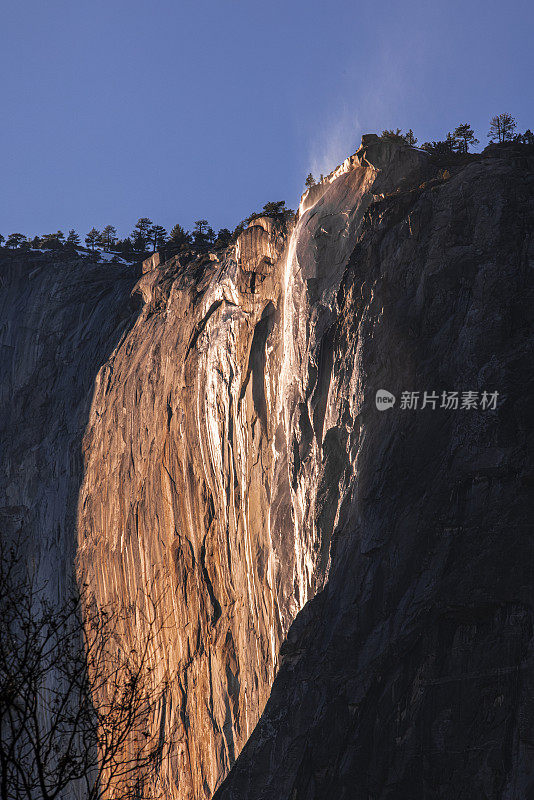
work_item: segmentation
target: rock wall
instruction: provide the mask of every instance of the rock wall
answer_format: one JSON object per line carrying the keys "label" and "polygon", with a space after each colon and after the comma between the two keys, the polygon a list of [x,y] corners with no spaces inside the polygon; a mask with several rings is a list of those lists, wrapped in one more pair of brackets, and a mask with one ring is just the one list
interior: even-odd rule
{"label": "rock wall", "polygon": [[[91,586],[100,605],[150,586],[150,595],[162,598],[167,625],[152,656],[156,685],[168,686],[163,725],[174,744],[167,774],[162,775],[166,793],[181,798],[209,797],[234,762],[264,708],[277,667],[279,647],[295,614],[323,583],[329,565],[329,543],[337,510],[335,498],[316,508],[328,380],[328,333],[337,287],[365,210],[378,191],[393,190],[401,179],[419,176],[426,167],[427,157],[411,148],[374,146],[387,171],[373,165],[365,148],[297,224],[284,250],[280,226],[260,218],[240,235],[235,254],[200,266],[172,264],[145,274],[137,287],[146,303],[132,330],[98,376],[84,446],[86,459],[78,522],[80,578]],[[314,302],[309,302],[306,286],[314,284]],[[315,358],[322,346],[324,366]]]}
{"label": "rock wall", "polygon": [[81,441],[87,422],[96,375],[126,332],[127,327],[140,304],[129,298],[138,276],[130,266],[90,264],[80,259],[59,260],[41,253],[22,256],[13,253],[0,255],[0,473],[0,522],[2,537],[21,537],[29,546],[28,559],[39,585],[46,581],[51,600],[61,599],[73,574],[73,562],[76,550],[76,510],[82,475]]}
{"label": "rock wall", "polygon": [[[220,800],[308,800],[390,798],[530,798],[534,796],[533,615],[534,559],[532,532],[532,366],[533,156],[513,149],[494,152],[414,188],[384,198],[369,206],[338,290],[328,335],[330,378],[324,418],[315,514],[330,534],[328,583],[299,613],[282,646],[282,663],[263,716],[216,798]],[[496,409],[440,408],[442,392],[500,392]],[[396,395],[396,404],[382,412],[375,406],[375,393],[382,388]],[[400,407],[403,391],[420,392],[419,410]],[[421,409],[424,392],[435,393],[440,400]],[[315,285],[307,281],[307,297],[315,296]],[[320,347],[315,360],[324,361]]]}
{"label": "rock wall", "polygon": [[[531,299],[527,289],[532,203],[532,160],[524,149],[492,151],[439,174],[422,151],[368,135],[359,151],[305,196],[291,230],[261,218],[242,234],[235,249],[183,263],[147,264],[138,282],[124,267],[9,262],[5,272],[3,357],[11,380],[3,389],[3,515],[15,529],[23,518],[44,573],[58,575],[59,592],[76,554],[77,574],[100,605],[129,598],[132,620],[115,634],[122,648],[143,635],[143,604],[155,599],[164,624],[150,653],[150,675],[164,695],[152,736],[166,735],[173,747],[157,778],[166,796],[182,800],[210,798],[231,771],[216,797],[228,798],[511,797],[530,775],[528,663],[531,634],[532,563],[525,492],[529,485],[526,385]],[[404,391],[499,391],[497,410],[400,409],[400,394]],[[374,406],[377,388],[396,394],[397,405],[382,413]]]}

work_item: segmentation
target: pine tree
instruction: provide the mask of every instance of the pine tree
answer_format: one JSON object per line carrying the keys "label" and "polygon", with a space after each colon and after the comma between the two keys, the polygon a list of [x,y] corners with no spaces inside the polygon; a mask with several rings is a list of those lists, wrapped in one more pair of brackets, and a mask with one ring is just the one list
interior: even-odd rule
{"label": "pine tree", "polygon": [[285,208],[285,201],[277,201],[275,202],[270,202],[266,203],[263,207],[263,214],[271,216],[278,216],[283,214],[289,210]]}
{"label": "pine tree", "polygon": [[316,185],[316,182],[312,173],[310,172],[306,178],[305,182],[305,186],[306,188],[310,188]]}
{"label": "pine tree", "polygon": [[134,243],[134,248],[139,251],[145,251],[149,238],[149,231],[153,224],[149,218],[139,218],[135,226],[131,236]]}
{"label": "pine tree", "polygon": [[457,147],[457,140],[448,132],[446,141],[438,141],[426,142],[421,145],[421,149],[433,155],[449,155],[454,152],[455,147]]}
{"label": "pine tree", "polygon": [[57,231],[56,233],[44,234],[41,238],[41,247],[44,249],[56,250],[61,248],[63,244],[64,239],[64,235],[62,231]]}
{"label": "pine tree", "polygon": [[116,242],[115,249],[125,260],[134,260],[134,248],[131,239],[127,237],[121,241],[120,239]]}
{"label": "pine tree", "polygon": [[400,127],[395,130],[391,129],[387,129],[383,130],[381,136],[382,138],[394,141],[405,141],[405,137],[403,136]]}
{"label": "pine tree", "polygon": [[0,247],[1,247],[3,242],[5,241],[5,237],[4,236],[0,234]]}
{"label": "pine tree", "polygon": [[159,225],[153,225],[148,231],[148,235],[151,243],[153,247],[154,252],[164,245],[167,235],[165,228]]}
{"label": "pine tree", "polygon": [[195,227],[193,233],[193,238],[195,246],[202,249],[205,248],[208,243],[207,231],[209,228],[209,222],[205,219],[201,219],[194,222]]}
{"label": "pine tree", "polygon": [[487,136],[493,144],[495,138],[497,138],[498,143],[502,143],[513,140],[513,138],[516,125],[515,119],[508,113],[503,113],[492,117],[490,124],[490,130]]}
{"label": "pine tree", "polygon": [[174,247],[178,248],[191,243],[191,235],[180,225],[176,223],[171,230],[169,236],[169,244]]}
{"label": "pine tree", "polygon": [[460,152],[467,153],[470,145],[474,146],[479,143],[479,140],[475,138],[473,130],[469,124],[465,123],[458,126],[456,128],[453,135],[458,142],[458,151]]}
{"label": "pine tree", "polygon": [[226,228],[221,228],[218,233],[217,237],[214,243],[215,247],[220,248],[226,248],[230,243],[232,238],[232,234],[230,230]]}
{"label": "pine tree", "polygon": [[405,142],[411,146],[415,146],[418,140],[417,139],[414,134],[413,130],[410,128],[406,133],[404,136]]}
{"label": "pine tree", "polygon": [[448,131],[445,143],[451,153],[459,151],[460,143],[454,134]]}
{"label": "pine tree", "polygon": [[13,249],[20,248],[26,240],[26,236],[20,233],[13,233],[8,236],[5,247]]}
{"label": "pine tree", "polygon": [[85,238],[85,242],[91,249],[93,251],[100,238],[100,233],[94,226],[88,233]]}
{"label": "pine tree", "polygon": [[116,228],[112,225],[108,225],[103,228],[101,235],[100,241],[103,246],[105,250],[111,250],[113,247],[117,238],[117,233]]}
{"label": "pine tree", "polygon": [[71,229],[68,234],[66,240],[66,244],[70,249],[74,249],[79,246],[81,241],[79,236],[74,229]]}

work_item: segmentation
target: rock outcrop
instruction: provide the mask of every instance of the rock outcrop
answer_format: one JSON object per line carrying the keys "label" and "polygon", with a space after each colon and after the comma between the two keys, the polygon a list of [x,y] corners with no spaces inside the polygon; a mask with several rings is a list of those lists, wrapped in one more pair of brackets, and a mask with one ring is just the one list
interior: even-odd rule
{"label": "rock outcrop", "polygon": [[[100,606],[118,598],[156,597],[164,622],[150,657],[151,678],[164,692],[153,734],[172,741],[171,758],[161,765],[158,779],[168,798],[195,800],[202,798],[241,799],[524,797],[532,779],[532,568],[528,492],[532,482],[527,433],[532,301],[528,277],[533,200],[532,161],[528,148],[505,148],[438,173],[425,152],[369,135],[358,152],[303,196],[297,218],[290,228],[265,216],[254,221],[231,249],[210,259],[145,263],[139,281],[122,267],[12,262],[4,267],[3,356],[10,381],[3,389],[3,434],[4,516],[15,529],[23,523],[38,544],[43,573],[67,575],[75,554],[78,574]],[[441,409],[443,391],[499,392],[496,409]],[[403,391],[437,394],[436,408],[401,408]],[[142,615],[134,611],[131,624],[115,633],[124,648],[142,629]],[[374,395],[383,388],[398,397],[392,409],[378,411]]]}

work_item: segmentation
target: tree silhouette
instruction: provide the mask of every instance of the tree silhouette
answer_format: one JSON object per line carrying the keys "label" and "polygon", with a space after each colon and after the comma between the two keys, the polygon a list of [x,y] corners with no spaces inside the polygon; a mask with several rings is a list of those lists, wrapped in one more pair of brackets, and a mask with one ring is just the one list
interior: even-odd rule
{"label": "tree silhouette", "polygon": [[206,248],[209,242],[209,231],[211,230],[208,221],[205,219],[200,219],[194,222],[193,240],[194,246],[202,250]]}
{"label": "tree silhouette", "polygon": [[474,146],[479,143],[479,140],[475,138],[474,132],[472,128],[469,124],[465,123],[457,126],[453,135],[459,144],[458,149],[459,152],[467,153],[470,145]]}
{"label": "tree silhouette", "polygon": [[5,247],[15,249],[20,248],[27,238],[26,236],[20,233],[13,233],[8,236]]}
{"label": "tree silhouette", "polygon": [[63,243],[64,235],[62,231],[57,231],[56,233],[44,234],[41,238],[40,242],[40,246],[44,249],[60,249]]}
{"label": "tree silhouette", "polygon": [[390,129],[386,129],[382,131],[381,137],[388,140],[406,143],[414,147],[418,140],[415,136],[413,130],[410,128],[404,135],[401,129],[397,128],[396,130]]}
{"label": "tree silhouette", "polygon": [[503,113],[492,117],[490,124],[490,130],[487,135],[492,143],[496,137],[498,143],[502,143],[513,140],[513,138],[516,125],[515,119],[508,113]]}
{"label": "tree silhouette", "polygon": [[73,249],[80,245],[80,238],[74,229],[71,229],[68,234],[65,242],[67,246]]}
{"label": "tree silhouette", "polygon": [[447,139],[438,141],[426,142],[421,145],[421,149],[426,151],[432,155],[445,155],[449,156],[453,153],[457,143],[452,134],[448,133],[447,135]]}
{"label": "tree silhouette", "polygon": [[403,136],[400,127],[395,130],[391,129],[386,129],[382,131],[381,138],[388,139],[394,141],[405,141],[405,137]]}
{"label": "tree silhouette", "polygon": [[128,237],[122,240],[118,240],[114,249],[119,253],[127,260],[133,260],[134,256],[134,248],[131,239]]}
{"label": "tree silhouette", "polygon": [[226,228],[221,228],[218,233],[217,237],[213,245],[218,248],[225,248],[231,243],[232,235],[231,231]]}
{"label": "tree silhouette", "polygon": [[277,216],[285,214],[288,210],[285,206],[285,201],[281,201],[269,202],[263,206],[263,214],[269,216]]}
{"label": "tree silhouette", "polygon": [[106,225],[102,231],[100,241],[103,246],[106,250],[111,250],[116,242],[117,234],[116,228],[112,225]]}
{"label": "tree silhouette", "polygon": [[136,615],[148,607],[148,617],[143,619],[145,633],[124,653],[115,635],[129,619],[131,612],[117,604],[98,609],[89,596],[73,592],[62,605],[47,602],[44,586],[37,586],[22,560],[20,542],[8,548],[4,540],[0,545],[0,695],[0,800],[60,800],[69,792],[82,794],[85,800],[130,800],[156,796],[155,766],[166,754],[168,749],[166,740],[153,741],[150,732],[154,727],[161,690],[154,690],[150,677],[149,654],[160,626],[156,602],[148,594],[137,600]]}
{"label": "tree silhouette", "polygon": [[310,188],[316,185],[316,182],[312,173],[310,172],[306,178],[305,182],[305,186],[306,188]]}
{"label": "tree silhouette", "polygon": [[458,152],[460,147],[460,143],[454,133],[448,132],[446,138],[445,143],[450,153]]}
{"label": "tree silhouette", "polygon": [[87,234],[85,238],[85,243],[90,247],[93,252],[95,250],[95,245],[99,242],[100,238],[100,233],[97,229],[93,227]]}
{"label": "tree silhouette", "polygon": [[145,251],[149,238],[149,231],[153,224],[149,218],[143,217],[138,219],[131,236],[134,243],[134,248],[139,251]]}
{"label": "tree silhouette", "polygon": [[191,235],[180,225],[176,223],[171,230],[169,236],[169,243],[174,247],[180,247],[191,243]]}
{"label": "tree silhouette", "polygon": [[159,225],[153,225],[148,231],[148,235],[151,243],[153,247],[154,252],[164,245],[167,235],[165,228]]}

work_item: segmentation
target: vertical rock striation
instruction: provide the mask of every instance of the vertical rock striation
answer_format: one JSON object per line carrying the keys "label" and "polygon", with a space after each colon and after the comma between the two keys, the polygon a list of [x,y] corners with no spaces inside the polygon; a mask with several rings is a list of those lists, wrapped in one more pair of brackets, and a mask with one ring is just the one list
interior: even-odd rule
{"label": "vertical rock striation", "polygon": [[[322,192],[309,209],[303,209],[285,248],[282,228],[270,218],[259,218],[239,237],[235,257],[197,267],[174,262],[145,274],[137,286],[146,303],[132,330],[97,378],[89,423],[84,441],[85,475],[80,495],[78,528],[80,577],[91,586],[100,605],[148,586],[150,595],[162,598],[167,625],[154,651],[152,665],[157,685],[168,686],[162,721],[175,746],[167,774],[161,775],[167,793],[180,798],[209,797],[236,758],[263,710],[276,671],[279,647],[294,616],[323,583],[328,571],[330,539],[341,498],[328,493],[321,456],[332,356],[330,334],[338,286],[364,213],[375,196],[423,174],[428,157],[410,148],[389,145],[375,141],[358,153],[335,178],[325,181]],[[123,630],[125,640],[136,633]]]}
{"label": "vertical rock striation", "polygon": [[[521,150],[499,150],[421,185],[386,197],[368,206],[337,293],[329,333],[329,385],[325,406],[315,510],[316,524],[328,532],[330,567],[325,587],[300,611],[282,646],[282,664],[263,715],[216,800],[308,800],[390,798],[530,798],[534,791],[532,675],[534,559],[532,540],[532,298],[533,160]],[[409,410],[398,407],[402,391],[452,392],[500,392],[496,410],[424,408]],[[397,396],[397,405],[381,413],[375,406],[375,392],[385,388]],[[314,296],[315,286],[307,281],[307,297]]]}
{"label": "vertical rock striation", "polygon": [[[218,797],[306,800],[411,797],[517,797],[530,781],[530,659],[532,574],[526,491],[531,484],[526,433],[530,405],[525,403],[531,300],[527,285],[532,207],[532,160],[524,148],[493,151],[438,174],[425,152],[366,135],[358,152],[305,195],[291,228],[271,217],[257,218],[228,252],[204,259],[147,262],[137,283],[118,267],[12,266],[5,273],[3,356],[10,379],[3,392],[5,435],[3,516],[14,529],[23,522],[40,546],[44,573],[67,575],[76,550],[77,573],[99,605],[127,599],[133,612],[116,639],[124,649],[143,634],[143,603],[155,600],[163,624],[150,654],[150,675],[163,694],[153,741],[163,732],[172,743],[171,758],[161,765],[159,782],[168,797],[182,800]],[[399,401],[402,391],[499,391],[497,410],[402,410]],[[397,395],[397,405],[383,413],[374,406],[378,388]]]}
{"label": "vertical rock striation", "polygon": [[91,264],[79,259],[59,260],[41,253],[19,256],[14,253],[0,257],[0,473],[1,477],[0,512],[1,536],[14,539],[20,536],[30,549],[28,555],[38,586],[45,581],[52,602],[64,596],[66,585],[73,576],[73,561],[76,550],[76,520],[77,500],[82,478],[81,440],[87,423],[95,377],[124,335],[137,306],[129,297],[136,280],[135,270],[123,266]]}

